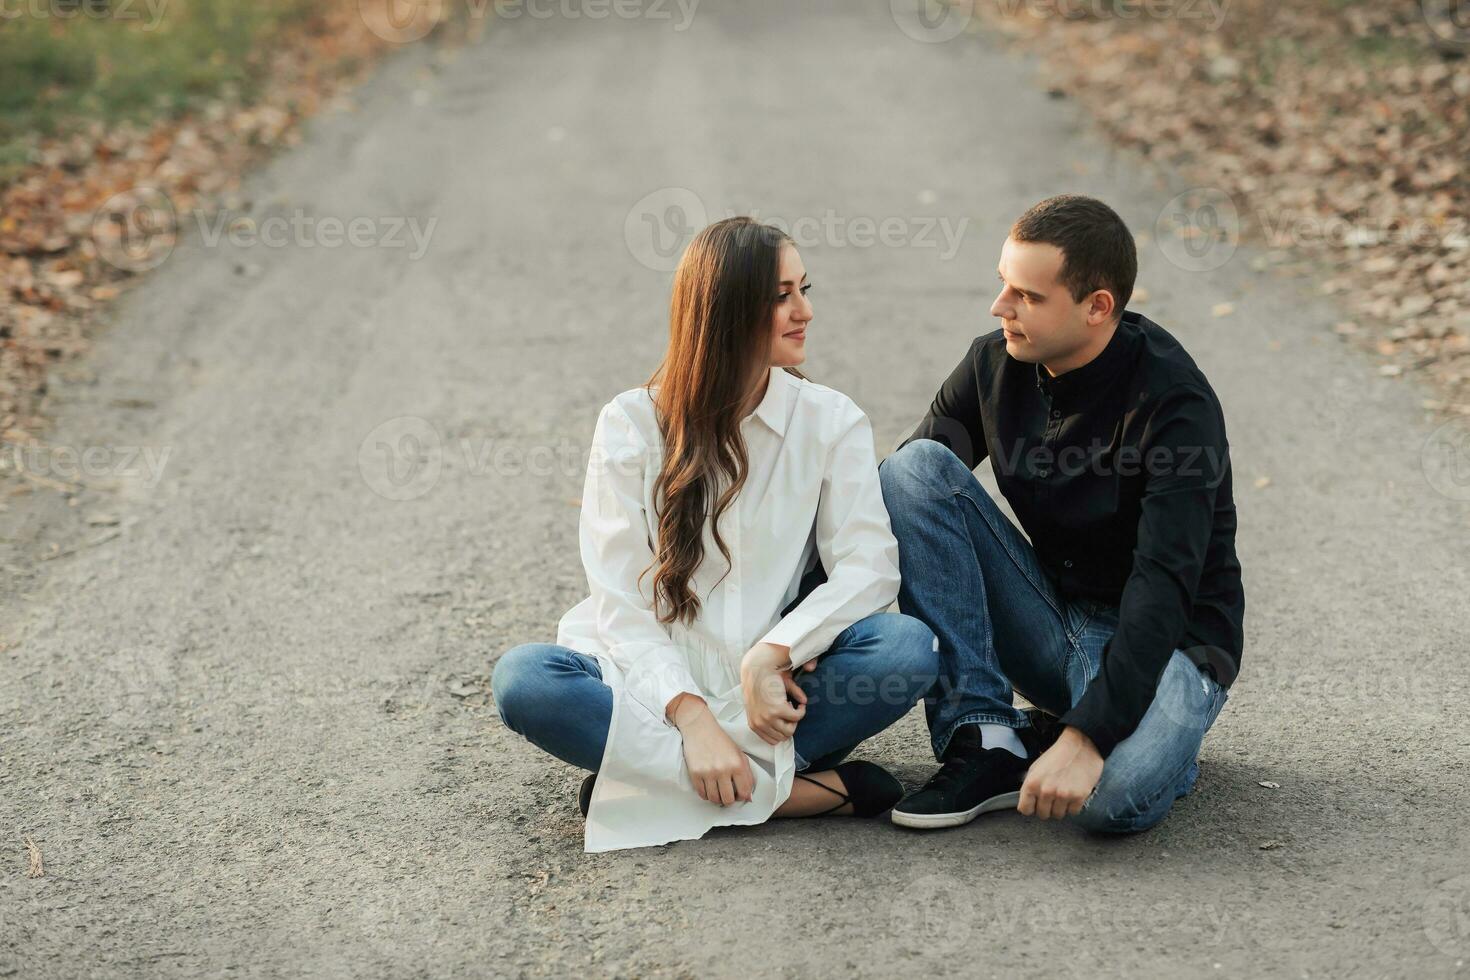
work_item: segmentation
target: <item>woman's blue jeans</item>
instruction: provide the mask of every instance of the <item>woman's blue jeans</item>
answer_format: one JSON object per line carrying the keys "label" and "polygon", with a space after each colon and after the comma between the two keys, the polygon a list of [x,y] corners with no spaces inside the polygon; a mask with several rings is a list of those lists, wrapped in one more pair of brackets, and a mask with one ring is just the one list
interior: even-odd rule
{"label": "woman's blue jeans", "polygon": [[[1022,729],[1030,723],[1012,703],[1013,688],[1046,712],[1060,716],[1076,703],[1099,670],[1103,648],[1118,626],[1118,606],[1090,599],[1067,600],[1059,595],[1031,546],[962,461],[949,448],[933,440],[915,440],[885,459],[879,468],[885,500],[900,547],[900,610],[927,623],[938,636],[942,675],[926,705],[933,751],[939,759],[959,725],[988,722]],[[1177,649],[1160,676],[1154,701],[1131,736],[1120,743],[1109,756],[1094,795],[1072,820],[1092,830],[1121,833],[1147,829],[1163,819],[1175,800],[1191,791],[1198,773],[1197,758],[1203,738],[1229,697],[1225,689]]]}
{"label": "woman's blue jeans", "polygon": [[[862,619],[839,635],[812,672],[798,671],[796,680],[808,697],[807,712],[794,734],[797,769],[828,770],[842,761],[858,744],[902,718],[935,684],[939,670],[934,633],[920,621],[904,615],[879,613]],[[614,700],[595,658],[554,644],[533,642],[508,650],[495,665],[491,685],[501,719],[510,728],[544,751],[576,767],[595,772],[601,764]]]}

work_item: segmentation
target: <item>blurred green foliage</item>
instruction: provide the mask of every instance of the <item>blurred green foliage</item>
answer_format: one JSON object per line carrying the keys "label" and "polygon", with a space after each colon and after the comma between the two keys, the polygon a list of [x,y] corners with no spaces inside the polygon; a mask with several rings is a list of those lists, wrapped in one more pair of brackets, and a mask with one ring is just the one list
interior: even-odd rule
{"label": "blurred green foliage", "polygon": [[3,0],[0,4],[0,173],[25,164],[36,137],[57,134],[90,120],[146,120],[178,113],[210,97],[226,93],[248,98],[268,67],[269,44],[284,28],[310,15],[322,0]]}

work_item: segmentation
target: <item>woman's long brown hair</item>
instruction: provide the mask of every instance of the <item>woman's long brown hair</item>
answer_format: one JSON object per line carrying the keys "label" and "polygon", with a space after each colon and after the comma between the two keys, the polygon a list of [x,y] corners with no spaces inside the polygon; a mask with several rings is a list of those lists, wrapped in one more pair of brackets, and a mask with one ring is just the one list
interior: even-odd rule
{"label": "woman's long brown hair", "polygon": [[661,623],[693,623],[702,604],[689,584],[704,557],[703,528],[710,519],[715,544],[731,568],[730,552],[718,530],[719,520],[741,490],[749,473],[746,448],[739,429],[742,404],[762,372],[769,370],[772,319],[778,299],[780,250],[792,240],[780,230],[747,217],[734,217],[711,224],[697,235],[686,250],[675,273],[670,313],[670,342],[665,358],[646,386],[659,385],[654,398],[664,445],[662,468],[653,489],[659,537],[652,567],[654,608]]}

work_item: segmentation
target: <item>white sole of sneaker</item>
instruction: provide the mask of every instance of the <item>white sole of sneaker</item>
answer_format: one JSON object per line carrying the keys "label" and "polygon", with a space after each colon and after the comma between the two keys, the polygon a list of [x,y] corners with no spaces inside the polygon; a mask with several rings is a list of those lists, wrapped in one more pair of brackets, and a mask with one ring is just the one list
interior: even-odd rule
{"label": "white sole of sneaker", "polygon": [[896,809],[891,812],[891,819],[894,824],[915,829],[938,829],[962,826],[987,813],[1016,808],[1020,797],[1020,791],[1014,791],[989,798],[970,810],[951,813],[935,814],[920,814],[906,813]]}

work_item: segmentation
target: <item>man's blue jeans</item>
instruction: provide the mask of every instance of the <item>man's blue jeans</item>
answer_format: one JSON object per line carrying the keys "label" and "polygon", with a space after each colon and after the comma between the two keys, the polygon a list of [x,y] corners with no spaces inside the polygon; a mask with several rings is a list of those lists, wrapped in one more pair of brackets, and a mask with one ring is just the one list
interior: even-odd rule
{"label": "man's blue jeans", "polygon": [[[900,610],[929,624],[939,639],[941,678],[925,704],[935,756],[940,758],[959,725],[989,722],[1023,729],[1029,722],[1012,703],[1013,688],[1039,708],[1059,716],[1076,703],[1098,672],[1103,647],[1118,626],[1118,607],[1097,600],[1060,598],[1032,548],[962,461],[940,442],[917,439],[884,460],[880,467],[885,502],[900,546]],[[1177,649],[1160,677],[1154,701],[1133,734],[1117,745],[1106,761],[1099,785],[1073,821],[1096,832],[1144,831],[1163,819],[1175,800],[1191,791],[1198,773],[1197,757],[1203,738],[1228,698],[1228,692]]]}
{"label": "man's blue jeans", "polygon": [[[823,771],[838,765],[861,741],[880,732],[904,716],[935,684],[939,669],[934,634],[926,625],[906,615],[881,613],[864,618],[841,632],[811,672],[798,671],[797,683],[808,695],[807,715],[798,723],[794,738],[797,770]],[[507,726],[544,751],[576,767],[596,772],[601,763],[614,702],[595,658],[554,644],[533,642],[508,650],[495,664],[491,685],[500,716]]]}

